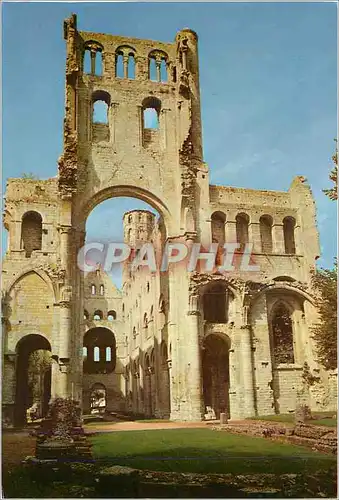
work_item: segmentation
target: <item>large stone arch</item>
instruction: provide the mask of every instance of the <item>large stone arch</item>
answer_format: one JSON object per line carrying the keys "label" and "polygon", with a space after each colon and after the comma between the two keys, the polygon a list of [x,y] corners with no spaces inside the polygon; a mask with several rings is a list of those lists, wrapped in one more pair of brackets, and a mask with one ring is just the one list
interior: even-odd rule
{"label": "large stone arch", "polygon": [[[25,425],[27,416],[26,413],[28,408],[32,406],[35,402],[33,395],[29,390],[29,364],[30,356],[36,351],[51,351],[51,345],[47,338],[43,335],[34,333],[23,336],[17,343],[16,348],[15,400],[14,417],[14,424],[17,426]],[[44,416],[47,414],[48,406],[51,394],[51,364],[43,373],[43,380],[41,389],[42,393],[38,397],[41,399],[40,404],[39,416]]]}
{"label": "large stone arch", "polygon": [[76,206],[75,213],[76,224],[79,228],[83,229],[85,225],[87,218],[93,209],[102,202],[112,198],[123,197],[129,197],[138,199],[147,203],[157,211],[163,219],[168,233],[171,233],[175,226],[172,215],[168,207],[168,204],[149,190],[140,187],[132,184],[130,185],[112,185],[99,190],[90,196],[82,200],[79,200]]}

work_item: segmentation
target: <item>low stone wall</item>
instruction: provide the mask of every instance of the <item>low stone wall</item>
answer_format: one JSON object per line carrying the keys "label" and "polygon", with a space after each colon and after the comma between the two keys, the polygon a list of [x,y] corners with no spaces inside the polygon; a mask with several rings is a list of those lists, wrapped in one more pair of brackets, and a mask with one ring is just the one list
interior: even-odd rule
{"label": "low stone wall", "polygon": [[36,479],[40,482],[46,481],[49,485],[55,481],[67,483],[68,492],[70,496],[90,498],[225,498],[313,498],[319,497],[326,498],[336,496],[336,470],[335,466],[326,471],[316,472],[310,475],[300,474],[250,474],[246,475],[161,472],[134,469],[117,465],[107,466],[96,463],[71,463],[66,467],[64,463],[59,466],[45,464],[42,468],[36,469]]}
{"label": "low stone wall", "polygon": [[275,439],[282,438],[292,443],[310,447],[315,450],[335,454],[337,453],[337,430],[334,428],[330,428],[323,426],[310,425],[299,423],[293,427],[282,423],[259,421],[250,421],[249,423],[229,424],[212,427],[214,430],[231,432],[232,433],[263,437]]}

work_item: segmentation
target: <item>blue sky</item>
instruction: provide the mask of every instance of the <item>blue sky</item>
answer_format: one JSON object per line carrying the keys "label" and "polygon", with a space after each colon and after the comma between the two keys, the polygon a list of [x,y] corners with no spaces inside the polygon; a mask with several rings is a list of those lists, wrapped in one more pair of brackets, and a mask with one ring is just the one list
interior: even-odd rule
{"label": "blue sky", "polygon": [[[209,165],[211,183],[260,189],[287,190],[294,175],[303,175],[308,179],[316,199],[322,251],[320,266],[331,267],[336,250],[336,203],[330,201],[320,190],[330,186],[328,178],[337,130],[336,3],[145,3],[97,3],[92,4],[58,3],[4,3],[3,8],[3,187],[7,177],[18,177],[24,172],[31,172],[42,178],[54,177],[57,172],[57,160],[62,151],[62,126],[63,120],[65,47],[63,37],[63,20],[73,12],[78,13],[78,29],[166,41],[173,41],[177,31],[185,27],[193,28],[199,36],[200,75],[204,147],[204,159]],[[121,235],[121,225],[116,223],[125,210],[146,207],[141,201],[112,199],[97,207],[89,217],[87,228],[90,239],[106,236],[114,224],[113,237]]]}

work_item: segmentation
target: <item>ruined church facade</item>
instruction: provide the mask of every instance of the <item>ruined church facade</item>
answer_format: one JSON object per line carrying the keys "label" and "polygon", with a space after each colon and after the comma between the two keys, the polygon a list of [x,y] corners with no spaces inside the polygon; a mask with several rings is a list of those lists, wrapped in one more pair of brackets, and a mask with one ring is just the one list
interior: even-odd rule
{"label": "ruined church facade", "polygon": [[[311,330],[317,316],[310,279],[319,251],[315,206],[310,188],[303,177],[294,178],[287,192],[254,190],[209,184],[209,169],[203,160],[199,83],[198,37],[191,29],[182,29],[171,43],[79,31],[75,14],[63,24],[67,50],[65,88],[64,144],[56,177],[47,180],[7,179],[4,225],[8,232],[8,247],[3,264],[3,387],[2,394],[3,416],[6,425],[22,425],[32,400],[27,383],[28,358],[37,349],[51,352],[51,367],[44,380],[43,408],[52,397],[70,397],[81,401],[84,413],[104,408],[109,411],[177,420],[201,420],[206,414],[237,419],[258,415],[293,412],[298,402],[308,403],[313,410],[336,410],[337,371],[327,371],[318,363]],[[207,253],[213,243],[218,246],[217,262],[225,242],[237,242],[233,269],[220,273],[216,267],[207,273],[202,266],[190,271],[183,265],[170,265],[168,272],[148,272],[142,267],[132,271],[130,259],[124,265],[121,291],[100,267],[86,274],[79,269],[78,255],[85,242],[85,226],[88,215],[101,201],[120,196],[132,196],[147,203],[157,212],[134,210],[124,215],[124,239],[136,253],[144,242],[151,242],[160,252],[168,242],[182,242],[190,248],[197,241]],[[243,269],[238,264],[250,242],[256,270]]]}

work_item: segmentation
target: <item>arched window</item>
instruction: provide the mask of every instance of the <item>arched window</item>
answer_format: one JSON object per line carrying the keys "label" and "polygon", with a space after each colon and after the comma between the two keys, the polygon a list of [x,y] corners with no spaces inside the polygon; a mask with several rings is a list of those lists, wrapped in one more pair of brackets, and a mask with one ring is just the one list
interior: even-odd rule
{"label": "arched window", "polygon": [[94,313],[94,320],[97,321],[101,320],[103,319],[103,315],[102,311],[98,310],[97,309]]}
{"label": "arched window", "polygon": [[86,49],[84,52],[84,59],[83,66],[83,70],[85,74],[91,74],[91,53],[89,49]]}
{"label": "arched window", "polygon": [[133,328],[133,333],[132,331],[133,336],[133,339],[135,339],[137,334],[136,332],[136,328],[134,326]]}
{"label": "arched window", "polygon": [[147,281],[146,288],[147,293],[151,292],[150,291],[150,283],[148,282]]}
{"label": "arched window", "polygon": [[84,320],[88,320],[89,318],[89,314],[87,310],[84,310]]}
{"label": "arched window", "polygon": [[95,346],[94,349],[94,362],[100,362],[100,350],[98,346]]}
{"label": "arched window", "polygon": [[[84,361],[83,369],[84,373],[109,373],[114,371],[116,363],[116,344],[115,337],[112,331],[106,328],[100,327],[96,327],[87,331],[84,337],[83,347],[87,349],[87,357]],[[110,349],[110,353],[108,353],[108,348]]]}
{"label": "arched window", "polygon": [[155,108],[146,108],[143,110],[143,114],[144,128],[147,129],[158,129],[159,127],[159,123],[158,114]]}
{"label": "arched window", "polygon": [[104,293],[104,285],[101,284],[100,287],[100,295],[102,295],[103,297]]}
{"label": "arched window", "polygon": [[148,320],[147,313],[145,313],[143,319],[143,326],[146,330],[148,327]]}
{"label": "arched window", "polygon": [[101,51],[97,51],[96,53],[95,64],[95,75],[98,76],[102,76],[103,70],[102,52]]}
{"label": "arched window", "polygon": [[153,304],[150,309],[150,320],[153,320],[154,309]]}
{"label": "arched window", "polygon": [[295,233],[294,235],[296,220],[292,217],[285,217],[283,221],[284,242],[285,246],[285,253],[288,254],[295,254],[296,252],[295,239]]}
{"label": "arched window", "polygon": [[116,55],[116,77],[119,78],[124,78],[124,70],[123,53],[121,52],[117,52]]}
{"label": "arched window", "polygon": [[260,229],[261,247],[262,253],[272,253],[273,246],[272,237],[272,217],[268,215],[264,215],[262,216],[261,216],[259,221]]}
{"label": "arched window", "polygon": [[86,359],[87,357],[87,347],[84,346],[83,349],[83,358]]}
{"label": "arched window", "polygon": [[21,231],[21,244],[26,253],[26,257],[31,257],[32,252],[35,250],[41,250],[42,246],[42,219],[41,215],[37,212],[33,211],[29,211],[24,214],[22,218]]}
{"label": "arched window", "polygon": [[218,244],[223,246],[225,242],[225,225],[226,217],[224,213],[222,212],[217,211],[212,214],[211,218],[212,240],[213,241],[218,243]]}
{"label": "arched window", "polygon": [[86,41],[83,56],[83,73],[98,76],[102,76],[103,72],[102,56],[103,46],[99,42],[93,41]]}
{"label": "arched window", "polygon": [[129,80],[130,79],[135,79],[135,58],[133,53],[130,53],[128,57],[128,67],[127,72]]}
{"label": "arched window", "polygon": [[152,81],[158,81],[156,62],[156,61],[155,57],[150,57],[149,60],[149,79]]}
{"label": "arched window", "polygon": [[286,363],[294,363],[293,334],[293,328],[291,314],[285,304],[279,303],[274,309],[272,316],[271,328],[272,332],[272,337],[273,357],[275,364]]}
{"label": "arched window", "polygon": [[168,57],[166,53],[160,50],[153,50],[149,55],[149,80],[157,82],[162,82],[164,83],[168,81],[167,68],[167,63]]}
{"label": "arched window", "polygon": [[236,215],[236,231],[237,241],[240,245],[240,250],[244,250],[244,249],[246,245],[249,241],[248,231],[249,219],[248,215],[244,213],[243,213]]}
{"label": "arched window", "polygon": [[208,287],[203,296],[203,304],[204,320],[214,323],[227,323],[228,319],[228,308],[229,296],[228,291],[224,284],[220,283],[213,283]]}
{"label": "arched window", "polygon": [[111,347],[106,347],[106,362],[111,362]]}
{"label": "arched window", "polygon": [[91,286],[91,295],[96,295],[96,287],[93,283]]}
{"label": "arched window", "polygon": [[165,59],[163,59],[161,60],[160,69],[160,81],[164,83],[166,83],[168,80],[167,68],[167,64]]}
{"label": "arched window", "polygon": [[109,310],[107,317],[108,321],[112,321],[116,319],[116,311],[112,310],[110,312]]}
{"label": "arched window", "polygon": [[161,108],[161,104],[160,100],[154,97],[149,97],[144,99],[142,103],[143,123],[143,146],[146,147],[152,144],[158,146],[160,145],[159,140],[159,126],[160,128],[159,117]]}
{"label": "arched window", "polygon": [[93,123],[100,123],[107,124],[108,122],[108,107],[107,103],[101,100],[98,100],[93,103]]}
{"label": "arched window", "polygon": [[110,105],[110,95],[104,91],[99,90],[94,92],[92,96],[93,110],[93,119],[92,117],[93,123],[108,124],[108,109]]}

